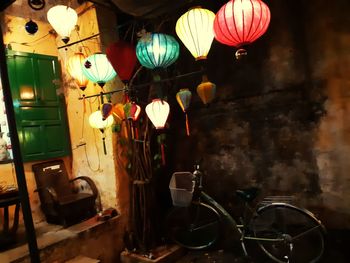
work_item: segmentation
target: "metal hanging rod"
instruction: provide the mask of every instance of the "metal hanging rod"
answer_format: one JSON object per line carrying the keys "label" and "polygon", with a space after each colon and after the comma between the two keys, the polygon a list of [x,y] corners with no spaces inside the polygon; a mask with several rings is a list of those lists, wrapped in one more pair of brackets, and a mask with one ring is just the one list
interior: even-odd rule
{"label": "metal hanging rod", "polygon": [[94,38],[100,35],[100,33],[96,33],[98,34],[95,34],[91,36],[87,37],[83,39],[81,39],[77,41],[67,44],[63,46],[58,47],[58,49],[66,48],[73,45],[77,44],[90,39],[93,38]]}
{"label": "metal hanging rod", "polygon": [[[196,71],[179,75],[173,77],[157,80],[159,81],[154,81],[147,83],[143,84],[133,85],[131,87],[132,89],[136,88],[140,88],[144,87],[149,86],[156,83],[162,83],[164,82],[176,80],[182,78],[188,77],[194,75],[205,73],[205,72],[204,68],[203,70]],[[130,90],[130,86],[129,88],[127,88],[111,91],[107,92],[103,92],[96,94],[85,96],[78,98],[80,100],[88,98],[96,97],[98,96],[116,93],[119,92],[126,91]]]}

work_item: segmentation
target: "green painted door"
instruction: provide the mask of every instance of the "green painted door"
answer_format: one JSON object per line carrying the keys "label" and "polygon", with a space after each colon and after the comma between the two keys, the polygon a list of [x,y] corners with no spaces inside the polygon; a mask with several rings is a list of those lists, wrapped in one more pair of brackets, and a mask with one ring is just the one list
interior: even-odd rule
{"label": "green painted door", "polygon": [[43,160],[55,157],[62,157],[70,154],[70,142],[65,107],[64,96],[58,93],[60,74],[59,63],[57,57],[28,53],[19,52],[7,50],[7,61],[11,90],[15,109],[16,121],[21,147],[22,154],[24,161],[28,161]]}

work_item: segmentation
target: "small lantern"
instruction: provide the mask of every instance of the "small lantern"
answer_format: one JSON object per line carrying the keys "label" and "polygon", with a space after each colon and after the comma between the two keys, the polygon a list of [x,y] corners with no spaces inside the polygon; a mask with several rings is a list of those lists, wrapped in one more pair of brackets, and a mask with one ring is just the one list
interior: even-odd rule
{"label": "small lantern", "polygon": [[104,120],[102,114],[100,110],[93,112],[89,117],[89,123],[91,127],[98,129],[103,130],[111,126],[112,125],[114,121],[113,116],[111,116],[111,115]]}
{"label": "small lantern", "polygon": [[112,111],[113,115],[114,115],[121,121],[125,120],[125,118],[124,105],[122,103],[119,103],[115,104]]}
{"label": "small lantern", "polygon": [[176,95],[177,102],[178,102],[181,108],[185,114],[186,120],[186,131],[188,137],[190,134],[189,130],[189,126],[188,119],[187,110],[189,107],[192,96],[192,94],[190,90],[188,89],[180,89],[180,90]]}
{"label": "small lantern", "polygon": [[136,55],[140,63],[145,67],[150,69],[165,68],[172,64],[178,59],[179,55],[179,45],[175,38],[169,35],[158,33],[152,33],[144,35],[138,42],[136,48]]}
{"label": "small lantern", "polygon": [[75,10],[67,6],[61,5],[56,5],[48,10],[47,17],[48,20],[51,25],[58,34],[62,37],[62,41],[67,44],[69,41],[71,32],[74,28],[77,23],[78,17],[78,16]]}
{"label": "small lantern", "polygon": [[216,85],[208,80],[207,76],[205,75],[203,75],[202,79],[202,83],[197,86],[197,92],[203,103],[206,105],[208,104],[214,99],[216,91]]}
{"label": "small lantern", "polygon": [[151,103],[146,106],[145,110],[147,115],[157,130],[158,129],[162,129],[164,128],[170,111],[170,107],[168,103],[166,101],[159,99],[153,99]]}
{"label": "small lantern", "polygon": [[89,123],[92,128],[95,128],[100,130],[103,136],[102,138],[103,142],[103,144],[104,154],[108,154],[107,153],[105,142],[105,135],[104,130],[112,125],[114,122],[113,116],[111,115],[104,120],[102,114],[100,110],[93,112],[89,117]]}
{"label": "small lantern", "polygon": [[83,73],[83,68],[85,57],[82,52],[77,52],[79,53],[76,53],[68,59],[67,66],[67,71],[76,82],[80,89],[83,91],[85,90],[88,83],[88,80]]}
{"label": "small lantern", "polygon": [[246,50],[241,47],[253,42],[265,33],[270,23],[270,11],[267,5],[260,0],[231,0],[219,9],[216,15],[214,22],[214,30],[215,38],[221,43],[239,48],[235,56],[238,58],[246,54]]}
{"label": "small lantern", "polygon": [[208,53],[210,49],[214,37],[213,24],[215,15],[212,11],[199,7],[191,9],[181,16],[177,21],[175,30],[177,34],[180,39],[196,60],[206,59]]}
{"label": "small lantern", "polygon": [[84,64],[82,68],[83,74],[91,81],[98,84],[102,89],[106,82],[107,82],[113,79],[116,75],[116,73],[113,68],[111,64],[108,60],[105,54],[100,53],[96,53],[92,55],[85,59]]}
{"label": "small lantern", "polygon": [[137,60],[135,47],[131,44],[121,40],[116,41],[118,42],[113,43],[107,47],[106,52],[107,57],[114,69],[117,73],[119,78],[126,84],[132,77]]}
{"label": "small lantern", "polygon": [[124,113],[127,119],[132,119],[130,120],[136,121],[138,118],[141,112],[141,107],[134,102],[127,102],[124,106]]}
{"label": "small lantern", "polygon": [[103,103],[101,107],[101,109],[102,119],[105,120],[112,114],[113,106],[113,104],[109,102],[107,103]]}

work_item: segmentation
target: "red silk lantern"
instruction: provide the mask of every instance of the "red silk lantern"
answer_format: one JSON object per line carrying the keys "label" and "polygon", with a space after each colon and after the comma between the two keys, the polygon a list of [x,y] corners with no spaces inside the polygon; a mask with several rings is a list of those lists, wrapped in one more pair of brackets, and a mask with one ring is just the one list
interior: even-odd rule
{"label": "red silk lantern", "polygon": [[188,137],[190,135],[189,128],[188,119],[187,110],[189,107],[192,96],[192,94],[190,90],[188,89],[180,89],[180,91],[176,94],[176,98],[178,103],[185,114],[186,120],[186,131]]}
{"label": "red silk lantern", "polygon": [[126,118],[135,121],[137,120],[141,112],[141,107],[134,102],[127,102],[124,106],[124,113]]}
{"label": "red silk lantern", "polygon": [[107,47],[106,52],[107,57],[114,69],[117,73],[119,77],[124,83],[129,81],[132,77],[137,60],[136,55],[135,47],[129,43],[120,40],[114,43],[113,43]]}
{"label": "red silk lantern", "polygon": [[216,39],[221,43],[239,48],[239,49],[236,53],[236,57],[239,58],[247,52],[240,47],[247,45],[253,42],[265,33],[269,25],[271,16],[268,6],[260,0],[231,0],[219,9],[214,20],[214,34]]}

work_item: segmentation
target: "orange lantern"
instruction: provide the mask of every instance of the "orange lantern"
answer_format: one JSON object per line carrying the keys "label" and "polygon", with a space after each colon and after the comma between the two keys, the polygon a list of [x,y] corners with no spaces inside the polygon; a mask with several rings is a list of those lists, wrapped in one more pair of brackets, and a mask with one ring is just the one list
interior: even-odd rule
{"label": "orange lantern", "polygon": [[[67,70],[68,72],[75,81],[79,88],[84,92],[87,86],[88,82],[88,80],[83,73],[82,68],[84,63],[85,57],[82,52],[77,52],[79,53],[76,53],[68,59],[67,66]],[[83,101],[84,113],[86,112],[85,95],[84,93],[83,95]]]}
{"label": "orange lantern", "polygon": [[178,102],[181,108],[185,114],[186,118],[186,131],[188,137],[190,135],[189,128],[187,111],[188,107],[189,107],[192,96],[192,94],[190,90],[188,89],[180,89],[180,90],[176,95],[177,102]]}
{"label": "orange lantern", "polygon": [[85,57],[82,52],[77,52],[79,53],[76,53],[68,59],[67,66],[67,70],[68,72],[75,81],[81,90],[83,91],[85,90],[88,83],[88,79],[85,76],[82,71],[82,68],[84,64]]}
{"label": "orange lantern", "polygon": [[197,93],[201,99],[204,104],[206,105],[208,104],[214,99],[216,91],[216,85],[208,80],[207,76],[205,75],[203,75],[202,79],[202,83],[197,86]]}
{"label": "orange lantern", "polygon": [[163,129],[167,120],[170,111],[170,107],[168,103],[166,101],[159,99],[153,99],[151,103],[147,105],[145,109],[147,115],[157,130],[158,129]]}
{"label": "orange lantern", "polygon": [[122,103],[118,103],[116,104],[115,104],[112,110],[113,115],[114,115],[122,121],[125,120],[124,105]]}

